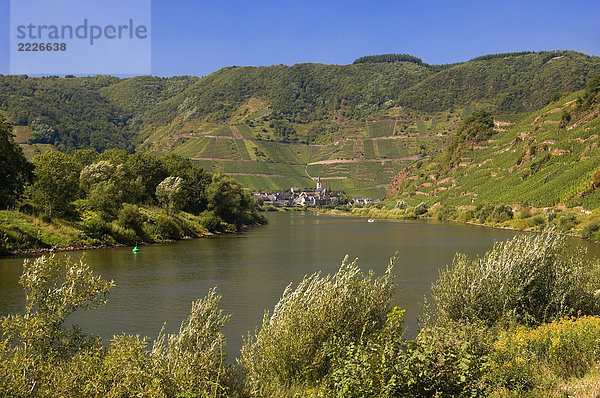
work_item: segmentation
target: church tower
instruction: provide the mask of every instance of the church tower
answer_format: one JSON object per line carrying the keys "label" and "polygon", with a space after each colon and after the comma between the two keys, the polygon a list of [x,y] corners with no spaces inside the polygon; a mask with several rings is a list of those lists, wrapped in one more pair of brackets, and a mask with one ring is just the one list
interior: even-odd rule
{"label": "church tower", "polygon": [[317,191],[320,191],[322,188],[321,180],[320,179],[320,174],[318,177],[317,184],[317,188],[316,186]]}

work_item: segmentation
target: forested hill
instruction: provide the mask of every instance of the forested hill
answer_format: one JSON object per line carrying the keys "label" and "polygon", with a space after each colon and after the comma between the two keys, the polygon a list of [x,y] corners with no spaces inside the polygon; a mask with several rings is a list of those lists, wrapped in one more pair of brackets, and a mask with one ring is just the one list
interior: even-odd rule
{"label": "forested hill", "polygon": [[102,150],[112,147],[131,149],[139,133],[149,126],[164,126],[175,120],[180,122],[193,119],[225,124],[252,99],[261,100],[257,110],[272,119],[304,124],[322,120],[365,119],[390,106],[402,106],[418,111],[435,112],[477,103],[502,112],[539,109],[547,103],[553,93],[575,91],[583,88],[589,77],[600,71],[600,58],[575,52],[557,51],[551,52],[486,55],[467,62],[443,67],[429,65],[412,56],[398,55],[366,56],[349,65],[299,64],[292,66],[277,65],[266,67],[226,67],[204,78],[188,77],[159,78],[154,76],[123,79],[105,76],[82,78],[29,78],[25,76],[0,76],[0,107],[15,126],[30,126],[32,142],[54,145],[64,151],[90,147]]}

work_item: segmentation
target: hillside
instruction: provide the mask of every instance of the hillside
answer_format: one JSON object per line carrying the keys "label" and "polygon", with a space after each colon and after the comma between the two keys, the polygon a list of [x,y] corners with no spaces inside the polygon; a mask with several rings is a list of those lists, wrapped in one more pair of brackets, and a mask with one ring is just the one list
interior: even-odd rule
{"label": "hillside", "polygon": [[423,161],[415,162],[398,174],[388,189],[388,196],[424,201],[430,204],[438,202],[451,205],[465,205],[489,203],[521,204],[537,207],[562,206],[582,206],[590,210],[600,206],[599,175],[598,159],[600,155],[600,103],[598,95],[600,80],[596,77],[585,90],[565,96],[538,111],[523,115],[510,117],[496,116],[491,137],[482,141],[464,141],[454,147],[450,146],[445,154]]}
{"label": "hillside", "polygon": [[546,105],[553,93],[564,93],[576,91],[584,88],[588,79],[598,73],[598,58],[571,51],[556,51],[550,52],[502,54],[482,56],[440,72],[420,82],[399,95],[399,101],[402,105],[423,111],[436,112],[457,107],[461,107],[468,103],[481,105],[498,113],[511,113],[536,110]]}
{"label": "hillside", "polygon": [[485,55],[467,62],[449,65],[429,65],[412,56],[397,54],[361,57],[349,65],[302,64],[259,67],[227,67],[201,78],[187,76],[166,78],[145,76],[125,79],[105,76],[78,78],[0,76],[0,107],[15,126],[16,139],[29,157],[52,148],[69,153],[79,148],[140,150],[161,153],[175,152],[189,157],[208,170],[227,173],[250,188],[257,190],[279,190],[291,187],[311,188],[319,174],[330,189],[343,190],[354,196],[382,197],[392,177],[414,160],[441,152],[457,129],[461,120],[477,108],[485,108],[497,113],[533,111],[544,107],[557,92],[569,93],[583,88],[590,77],[600,72],[600,58],[574,52],[552,52]]}

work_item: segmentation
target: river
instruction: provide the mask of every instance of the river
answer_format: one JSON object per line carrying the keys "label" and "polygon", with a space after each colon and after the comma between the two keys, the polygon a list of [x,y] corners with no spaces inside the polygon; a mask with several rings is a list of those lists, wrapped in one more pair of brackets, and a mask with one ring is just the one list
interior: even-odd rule
{"label": "river", "polygon": [[[300,212],[268,213],[269,225],[249,229],[244,233],[141,247],[140,253],[134,255],[129,247],[57,254],[77,258],[83,255],[93,270],[107,279],[113,279],[117,285],[111,291],[108,303],[100,309],[75,313],[70,320],[81,325],[85,332],[99,335],[106,340],[119,333],[139,334],[155,338],[165,321],[167,333],[177,331],[181,322],[189,313],[192,301],[203,296],[215,285],[222,296],[221,308],[232,316],[224,331],[228,341],[226,350],[231,358],[237,357],[244,336],[260,324],[265,310],[271,310],[288,284],[300,282],[304,275],[316,272],[335,273],[345,255],[359,259],[358,265],[366,272],[372,268],[378,276],[383,273],[391,257],[399,253],[394,270],[398,287],[393,304],[404,308],[408,336],[415,336],[423,297],[429,293],[431,283],[437,279],[439,270],[450,264],[457,251],[474,256],[489,250],[495,240],[507,240],[517,232],[428,220],[400,221],[377,220],[372,224],[361,218],[327,216]],[[0,258],[0,315],[23,311],[25,296],[17,281],[21,273],[23,257]],[[600,247],[572,238],[573,244],[587,246],[593,255],[600,256]]]}

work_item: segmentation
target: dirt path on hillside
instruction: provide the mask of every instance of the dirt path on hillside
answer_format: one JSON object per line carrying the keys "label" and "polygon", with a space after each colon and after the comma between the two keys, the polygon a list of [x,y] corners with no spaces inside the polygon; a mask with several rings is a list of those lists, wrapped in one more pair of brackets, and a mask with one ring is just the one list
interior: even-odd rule
{"label": "dirt path on hillside", "polygon": [[267,177],[288,178],[293,178],[296,176],[290,176],[274,174],[254,173],[233,172],[231,173],[223,173],[229,176],[252,176]]}
{"label": "dirt path on hillside", "polygon": [[420,159],[424,156],[422,155],[414,155],[409,157],[389,159],[388,158],[382,159],[334,159],[318,161],[308,163],[307,165],[328,165],[332,164],[355,163],[385,163],[403,161],[412,161]]}

